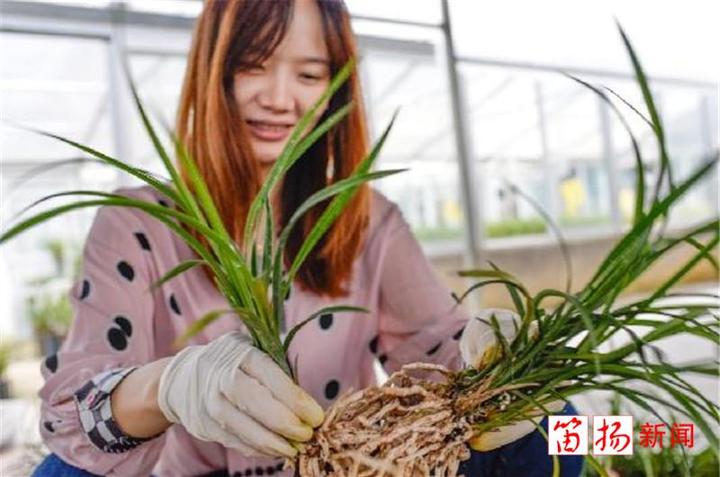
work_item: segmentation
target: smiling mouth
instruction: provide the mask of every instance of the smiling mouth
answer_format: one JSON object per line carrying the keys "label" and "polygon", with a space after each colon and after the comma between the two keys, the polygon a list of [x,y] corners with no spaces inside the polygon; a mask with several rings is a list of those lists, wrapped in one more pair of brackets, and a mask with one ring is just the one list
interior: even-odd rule
{"label": "smiling mouth", "polygon": [[273,142],[283,140],[290,132],[293,126],[291,124],[283,123],[276,123],[254,120],[247,120],[251,134],[259,140]]}

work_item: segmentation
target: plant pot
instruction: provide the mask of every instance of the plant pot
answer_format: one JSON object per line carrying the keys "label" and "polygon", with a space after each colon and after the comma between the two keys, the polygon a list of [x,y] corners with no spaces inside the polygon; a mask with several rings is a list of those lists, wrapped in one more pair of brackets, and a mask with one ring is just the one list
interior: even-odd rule
{"label": "plant pot", "polygon": [[36,335],[41,352],[42,356],[49,356],[57,353],[61,345],[64,338],[53,333],[49,332],[40,332]]}
{"label": "plant pot", "polygon": [[4,378],[0,378],[0,399],[9,399],[10,397],[10,385],[9,381]]}

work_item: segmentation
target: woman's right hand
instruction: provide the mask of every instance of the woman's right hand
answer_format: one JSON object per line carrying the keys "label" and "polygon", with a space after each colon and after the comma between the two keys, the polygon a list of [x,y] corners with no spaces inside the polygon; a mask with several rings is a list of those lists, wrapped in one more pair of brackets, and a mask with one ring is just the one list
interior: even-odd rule
{"label": "woman's right hand", "polygon": [[190,434],[201,440],[218,442],[226,447],[236,449],[247,456],[258,455],[294,457],[298,451],[287,441],[305,442],[312,437],[313,429],[322,423],[324,416],[322,408],[302,389],[295,384],[270,357],[253,346],[249,338],[237,331],[226,334],[205,345],[187,347],[170,360],[162,373],[158,389],[158,407],[169,421],[182,424]]}

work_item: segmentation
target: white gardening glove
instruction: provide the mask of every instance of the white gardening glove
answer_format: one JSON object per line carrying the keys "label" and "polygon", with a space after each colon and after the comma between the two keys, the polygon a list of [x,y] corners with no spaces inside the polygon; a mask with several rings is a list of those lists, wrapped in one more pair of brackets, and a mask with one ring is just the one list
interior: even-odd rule
{"label": "white gardening glove", "polygon": [[306,392],[296,385],[269,356],[252,346],[250,339],[234,330],[205,345],[186,347],[169,362],[160,379],[158,395],[158,406],[169,421],[183,425],[190,434],[201,440],[218,442],[226,447],[235,449],[248,456],[264,455],[294,457],[298,451],[288,441],[307,441],[313,435],[313,428],[321,424],[324,418],[324,411]]}
{"label": "white gardening glove", "polygon": [[[490,325],[493,314],[499,325],[499,330],[510,345],[512,343],[521,325],[521,317],[511,310],[489,308],[481,311],[479,316],[470,319],[464,330],[459,344],[462,357],[466,365],[479,369],[484,368],[497,360],[502,355],[502,345],[498,342],[496,333]],[[536,333],[537,327],[532,325],[530,332],[531,336]]]}
{"label": "white gardening glove", "polygon": [[[459,344],[462,357],[467,365],[480,369],[493,363],[501,357],[503,349],[497,338],[496,333],[490,325],[493,314],[498,322],[500,333],[507,339],[508,344],[512,344],[521,325],[521,317],[513,311],[502,309],[494,309],[490,308],[482,311],[477,318],[470,319],[464,330]],[[489,431],[474,437],[470,441],[470,446],[476,451],[489,451],[513,442],[534,431],[536,427],[544,417],[544,412],[538,409],[537,418],[521,421]],[[544,406],[551,412],[558,412],[565,406],[563,401],[555,401]],[[537,336],[537,325],[534,321],[529,328],[529,335],[533,337]]]}

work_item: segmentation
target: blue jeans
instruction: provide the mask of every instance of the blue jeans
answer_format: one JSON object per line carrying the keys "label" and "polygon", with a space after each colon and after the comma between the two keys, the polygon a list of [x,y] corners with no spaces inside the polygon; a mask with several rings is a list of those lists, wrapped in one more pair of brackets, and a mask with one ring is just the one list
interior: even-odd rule
{"label": "blue jeans", "polygon": [[51,454],[46,457],[34,471],[31,477],[97,477],[96,475],[66,463],[55,454]]}
{"label": "blue jeans", "polygon": [[[547,441],[538,430],[521,439],[493,451],[487,452],[472,452],[471,458],[461,464],[460,473],[468,477],[548,477],[552,475],[552,460],[547,452]],[[55,455],[51,453],[35,470],[31,477],[97,477],[96,475],[67,464]],[[578,477],[581,473],[583,462],[583,456],[559,456],[561,477]],[[571,406],[566,406],[562,413],[571,415],[576,414],[576,410]],[[228,472],[212,472],[213,477],[229,476]],[[543,419],[541,425],[547,432],[547,419]]]}
{"label": "blue jeans", "polygon": [[[516,441],[492,451],[486,452],[472,452],[471,458],[461,464],[459,473],[463,474],[468,477],[551,477],[553,468],[552,458],[548,454],[548,447],[547,440],[538,430]],[[583,467],[583,456],[558,456],[561,477],[579,477]],[[560,414],[573,415],[577,414],[577,410],[571,405],[566,405]],[[545,418],[541,423],[541,427],[547,432],[549,419]]]}

